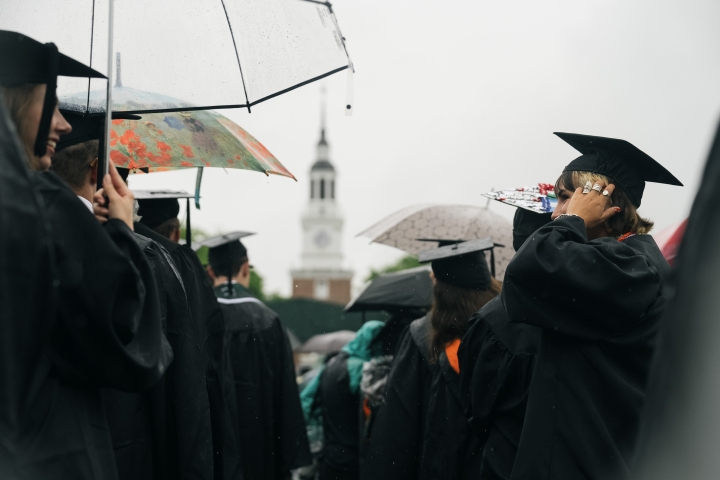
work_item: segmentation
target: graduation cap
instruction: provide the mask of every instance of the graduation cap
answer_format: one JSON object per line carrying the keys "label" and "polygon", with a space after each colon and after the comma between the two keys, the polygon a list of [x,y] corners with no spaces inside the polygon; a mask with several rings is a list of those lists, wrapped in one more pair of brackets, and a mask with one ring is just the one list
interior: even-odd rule
{"label": "graduation cap", "polygon": [[106,78],[105,76],[85,65],[59,52],[57,47],[52,43],[43,44],[31,38],[16,32],[0,30],[0,87],[11,88],[17,87],[27,84],[46,84],[46,90],[43,108],[34,147],[34,154],[38,156],[45,156],[49,131],[56,104],[56,98],[57,76],[100,78]]}
{"label": "graduation cap", "polygon": [[684,186],[681,182],[660,164],[648,155],[630,143],[624,140],[595,136],[557,132],[554,133],[582,154],[565,167],[564,171],[584,171],[604,175],[610,178],[625,191],[634,206],[639,208],[646,182],[662,183],[671,185]]}
{"label": "graduation cap", "polygon": [[[462,239],[443,239],[421,238],[417,239],[417,241],[428,242],[436,242],[438,247],[458,244],[467,241]],[[490,250],[491,262],[490,260],[491,270],[492,275],[494,278],[496,270],[495,265],[494,247]],[[506,246],[505,245],[497,243],[493,243],[493,246],[502,248]]]}
{"label": "graduation cap", "polygon": [[228,292],[233,295],[232,282],[232,276],[233,264],[247,257],[247,250],[240,240],[241,239],[255,234],[251,232],[235,231],[206,239],[196,243],[196,250],[204,246],[209,248],[208,257],[208,261],[215,271],[216,265],[225,265],[228,271],[226,273],[228,280]]}
{"label": "graduation cap", "polygon": [[180,207],[177,200],[186,199],[186,245],[192,249],[190,213],[190,199],[195,196],[185,191],[177,190],[133,190],[133,193],[140,207],[137,214],[142,217],[140,222],[149,228],[153,229],[170,219],[178,217]]}
{"label": "graduation cap", "polygon": [[488,238],[459,242],[454,242],[446,240],[439,241],[446,244],[439,247],[421,252],[418,256],[418,262],[423,263],[431,262],[431,266],[436,279],[455,286],[480,290],[487,290],[491,284],[491,275],[483,252],[487,250],[493,251],[495,244]]}

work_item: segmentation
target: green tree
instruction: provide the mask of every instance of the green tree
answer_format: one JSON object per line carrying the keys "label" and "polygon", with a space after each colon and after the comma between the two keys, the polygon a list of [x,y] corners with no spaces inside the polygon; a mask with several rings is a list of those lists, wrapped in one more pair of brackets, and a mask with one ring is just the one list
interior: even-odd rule
{"label": "green tree", "polygon": [[258,299],[264,302],[267,300],[266,296],[264,292],[264,280],[262,276],[253,269],[251,269],[250,274],[250,278],[249,289],[254,296]]}
{"label": "green tree", "polygon": [[379,270],[372,270],[366,281],[370,281],[373,280],[381,274],[394,272],[408,269],[413,268],[420,266],[416,256],[408,255],[399,260],[394,264],[385,267]]}

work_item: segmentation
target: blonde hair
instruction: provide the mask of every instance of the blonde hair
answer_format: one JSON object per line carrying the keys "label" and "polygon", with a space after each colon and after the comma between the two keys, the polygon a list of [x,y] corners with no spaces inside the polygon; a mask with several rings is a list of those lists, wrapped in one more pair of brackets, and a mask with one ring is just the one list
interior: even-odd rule
{"label": "blonde hair", "polygon": [[632,203],[630,199],[622,188],[607,176],[591,172],[577,171],[564,171],[556,183],[556,191],[560,186],[571,192],[575,192],[575,189],[583,187],[588,182],[593,184],[599,181],[607,185],[614,184],[615,188],[610,198],[611,204],[620,208],[619,212],[607,220],[604,225],[610,236],[617,237],[629,232],[636,234],[648,234],[652,229],[654,224],[651,220],[643,218],[638,214],[637,209]]}
{"label": "blonde hair", "polygon": [[1,88],[3,98],[11,118],[14,123],[25,151],[28,163],[33,170],[43,170],[39,160],[34,153],[34,139],[37,133],[28,131],[34,126],[29,124],[27,112],[31,105],[37,90],[42,85],[38,84],[26,84],[19,87],[9,88]]}

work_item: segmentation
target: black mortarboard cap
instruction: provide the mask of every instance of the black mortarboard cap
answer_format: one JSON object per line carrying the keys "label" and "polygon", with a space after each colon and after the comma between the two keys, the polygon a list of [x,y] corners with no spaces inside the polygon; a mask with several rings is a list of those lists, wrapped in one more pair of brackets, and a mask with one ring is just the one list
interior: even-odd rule
{"label": "black mortarboard cap", "polygon": [[34,154],[40,156],[45,155],[48,134],[56,103],[56,94],[57,76],[107,78],[93,69],[59,52],[56,46],[52,43],[43,44],[31,38],[16,32],[0,30],[0,86],[8,88],[18,87],[25,84],[46,84],[46,92],[43,109],[34,147]]}
{"label": "black mortarboard cap", "polygon": [[221,275],[226,274],[228,278],[228,287],[230,292],[232,292],[231,283],[232,271],[232,265],[242,259],[247,257],[247,250],[240,240],[242,238],[253,235],[255,233],[248,232],[236,231],[206,239],[195,244],[195,249],[205,246],[209,248],[208,257],[208,261],[214,270],[222,265],[230,271],[226,272],[216,272]]}
{"label": "black mortarboard cap", "polygon": [[196,242],[197,248],[199,248],[204,246],[210,248],[210,250],[229,244],[236,242],[241,244],[240,239],[246,237],[256,234],[253,232],[236,231],[220,235]]}
{"label": "black mortarboard cap", "polygon": [[582,154],[565,167],[564,171],[585,171],[605,175],[624,190],[635,207],[639,207],[646,182],[662,183],[671,185],[684,186],[681,182],[666,169],[651,157],[630,143],[624,140],[595,136],[557,132],[554,133]]}
{"label": "black mortarboard cap", "polygon": [[[100,140],[104,133],[105,113],[88,115],[76,111],[61,109],[62,114],[72,127],[72,132],[62,136],[56,148],[56,152],[62,150],[71,146],[92,140]],[[137,115],[121,112],[112,112],[112,119],[137,120],[143,118]]]}
{"label": "black mortarboard cap", "polygon": [[168,220],[178,217],[179,211],[179,204],[176,198],[154,198],[152,199],[138,199],[139,207],[138,214],[141,218],[139,222],[152,229],[156,228]]}
{"label": "black mortarboard cap", "polygon": [[[148,208],[148,212],[152,212],[154,205],[150,202],[161,200],[179,200],[186,199],[186,217],[185,221],[186,235],[185,244],[192,248],[192,232],[190,218],[190,204],[189,199],[194,197],[194,195],[182,190],[137,190],[133,189],[133,194],[139,205],[143,202]],[[127,168],[118,168],[118,172],[126,183],[129,172]],[[157,224],[159,225],[173,217],[171,216]],[[168,201],[168,207],[173,208],[171,203]],[[175,216],[177,217],[179,210],[179,206]],[[139,210],[137,215],[142,215]],[[151,218],[146,221],[153,221]],[[162,217],[161,213],[158,217]]]}
{"label": "black mortarboard cap", "polygon": [[[491,276],[485,256],[483,252],[487,250],[492,250],[495,246],[490,239],[479,239],[459,243],[455,242],[433,249],[420,252],[417,259],[421,263],[432,262],[431,266],[436,279],[443,282],[460,287],[486,291],[491,285]],[[451,242],[446,240],[442,242]]]}

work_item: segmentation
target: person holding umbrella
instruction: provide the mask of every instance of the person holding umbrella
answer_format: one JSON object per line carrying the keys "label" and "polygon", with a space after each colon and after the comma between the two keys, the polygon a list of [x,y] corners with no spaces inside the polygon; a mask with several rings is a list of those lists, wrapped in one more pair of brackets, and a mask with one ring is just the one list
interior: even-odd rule
{"label": "person holding umbrella", "polygon": [[[44,315],[29,320],[23,310],[4,312],[3,321],[9,324],[33,321],[38,329],[22,335],[26,331],[6,324],[8,334],[1,335],[3,352],[25,351],[33,354],[22,362],[14,356],[5,356],[2,391],[3,426],[0,430],[0,471],[3,477],[44,478],[115,479],[117,474],[100,389],[106,387],[130,391],[141,391],[150,387],[162,376],[172,360],[172,351],[162,332],[157,291],[151,269],[132,233],[133,196],[113,168],[104,179],[105,191],[109,198],[108,221],[102,226],[68,187],[52,173],[45,172],[61,136],[70,132],[71,128],[57,109],[55,86],[58,75],[103,78],[99,73],[60,53],[53,44],[43,44],[15,32],[0,31],[0,82],[2,94],[27,155],[28,164],[35,170],[28,177],[34,191],[41,199],[51,253],[48,259],[52,287],[29,302],[47,302],[48,308]],[[15,252],[3,251],[2,258],[11,257]]]}
{"label": "person holding umbrella", "polygon": [[[187,478],[212,480],[213,476],[213,447],[208,396],[205,390],[205,372],[203,351],[198,347],[201,343],[189,306],[184,284],[170,255],[160,244],[136,232],[136,238],[153,270],[159,294],[163,330],[174,352],[174,361],[162,379],[147,392],[131,393],[110,389],[103,389],[103,397],[115,453],[119,479]],[[104,116],[94,116],[87,118],[68,111],[67,116],[74,130],[58,143],[51,167],[89,207],[95,192],[99,138],[103,131]]]}
{"label": "person holding umbrella", "polygon": [[252,234],[245,232],[233,232],[204,240],[196,245],[208,247],[208,272],[215,285],[215,292],[225,320],[225,336],[223,360],[224,385],[228,387],[225,394],[230,412],[228,422],[235,431],[244,480],[286,479],[292,470],[312,463],[299,396],[292,353],[286,330],[277,314],[252,295],[249,289],[250,279],[250,266],[247,250],[240,239]]}
{"label": "person holding umbrella", "polygon": [[483,252],[494,247],[489,238],[464,242],[441,242],[441,247],[423,252],[418,256],[421,262],[431,261],[432,273],[434,283],[432,308],[426,316],[411,323],[398,344],[386,387],[383,405],[379,408],[372,430],[361,473],[361,479],[441,479],[472,478],[478,474],[481,455],[481,446],[478,439],[469,431],[459,394],[459,369],[456,352],[461,338],[468,328],[468,321],[474,312],[500,293],[501,283],[491,276],[487,261]]}
{"label": "person holding umbrella", "polygon": [[557,206],[552,215],[553,221],[535,231],[507,266],[502,298],[510,322],[533,325],[542,329],[541,344],[530,388],[523,429],[512,473],[512,479],[629,478],[640,414],[645,400],[645,388],[654,348],[654,342],[665,307],[670,268],[649,232],[653,223],[641,217],[638,212],[646,182],[682,185],[674,176],[648,155],[625,140],[557,132],[559,137],[579,151],[582,155],[569,163],[556,182]]}

